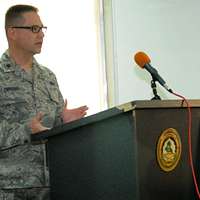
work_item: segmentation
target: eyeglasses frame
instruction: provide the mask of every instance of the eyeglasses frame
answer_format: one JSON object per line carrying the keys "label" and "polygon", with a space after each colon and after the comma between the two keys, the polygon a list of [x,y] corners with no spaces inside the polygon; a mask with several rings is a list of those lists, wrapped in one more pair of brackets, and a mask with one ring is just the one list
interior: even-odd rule
{"label": "eyeglasses frame", "polygon": [[[43,29],[47,29],[47,27],[45,26],[33,25],[31,26],[12,26],[8,28],[12,28],[23,29],[28,29],[32,31],[32,33],[38,33]],[[38,31],[35,31],[35,28],[38,28]]]}

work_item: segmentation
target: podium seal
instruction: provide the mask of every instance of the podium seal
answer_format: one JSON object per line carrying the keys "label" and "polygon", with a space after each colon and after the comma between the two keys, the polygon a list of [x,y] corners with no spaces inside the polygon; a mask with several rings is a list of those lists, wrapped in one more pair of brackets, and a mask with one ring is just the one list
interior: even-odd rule
{"label": "podium seal", "polygon": [[160,136],[158,140],[157,147],[157,160],[160,167],[163,171],[168,172],[169,172],[175,169],[179,162],[181,155],[181,151],[182,149],[180,137],[177,131],[173,128],[169,128],[165,130],[164,130]]}

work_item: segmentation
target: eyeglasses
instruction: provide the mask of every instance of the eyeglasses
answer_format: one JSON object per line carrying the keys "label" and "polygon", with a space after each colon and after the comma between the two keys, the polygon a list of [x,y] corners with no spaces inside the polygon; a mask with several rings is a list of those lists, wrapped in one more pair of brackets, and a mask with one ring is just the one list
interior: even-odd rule
{"label": "eyeglasses", "polygon": [[46,32],[47,28],[48,27],[44,26],[33,25],[31,26],[13,26],[10,28],[24,29],[28,29],[32,31],[34,33],[38,33],[42,30],[44,32]]}

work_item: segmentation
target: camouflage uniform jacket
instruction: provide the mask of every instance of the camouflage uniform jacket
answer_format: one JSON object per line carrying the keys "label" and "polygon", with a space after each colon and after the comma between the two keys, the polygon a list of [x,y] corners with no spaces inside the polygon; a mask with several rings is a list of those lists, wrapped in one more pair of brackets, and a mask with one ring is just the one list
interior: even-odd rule
{"label": "camouflage uniform jacket", "polygon": [[30,141],[30,137],[31,131],[28,125],[31,118],[39,112],[43,112],[44,114],[42,124],[50,128],[61,124],[62,122],[60,117],[64,104],[62,96],[59,89],[55,75],[48,69],[38,64],[34,58],[31,73],[26,72],[17,65],[9,56],[8,52],[5,52],[2,56],[0,62],[0,188],[18,188],[39,187],[48,186],[49,183],[48,178],[48,171],[46,166],[45,151],[45,144],[32,145]]}

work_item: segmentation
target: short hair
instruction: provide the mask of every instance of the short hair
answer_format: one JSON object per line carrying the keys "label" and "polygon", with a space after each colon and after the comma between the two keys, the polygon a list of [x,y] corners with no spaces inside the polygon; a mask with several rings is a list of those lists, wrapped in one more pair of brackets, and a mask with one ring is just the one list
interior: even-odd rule
{"label": "short hair", "polygon": [[38,12],[38,8],[35,7],[30,5],[15,5],[11,7],[7,10],[5,17],[5,28],[6,28],[17,25],[19,23],[22,21],[23,21],[23,17],[22,14],[26,12],[32,12],[32,11],[37,13]]}

